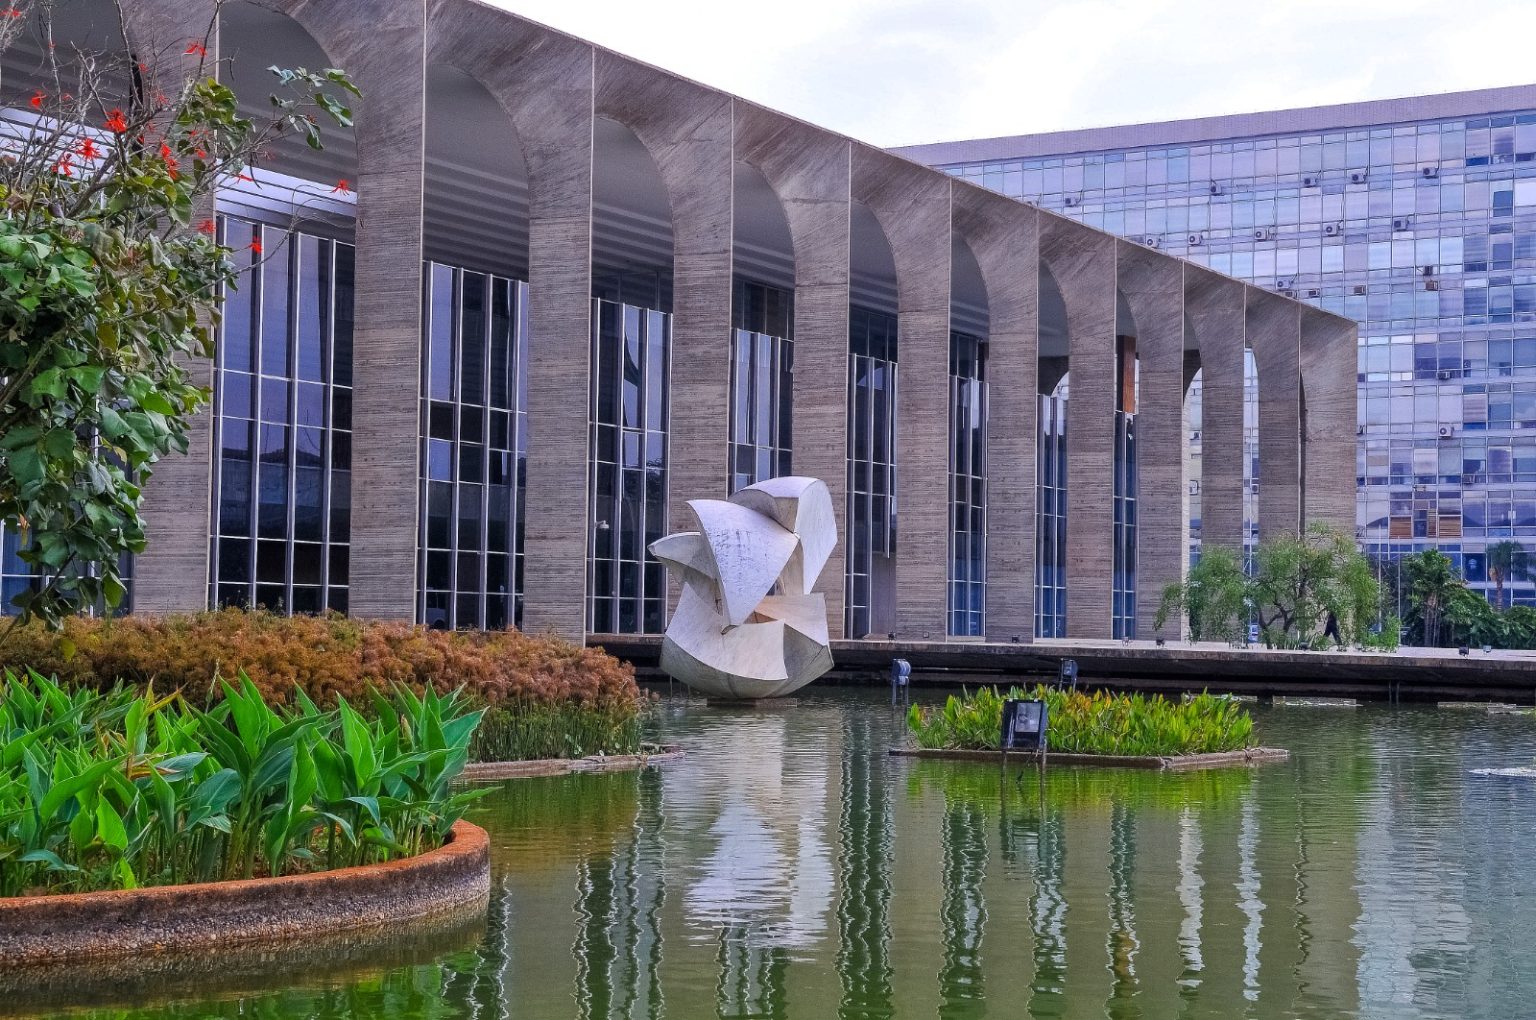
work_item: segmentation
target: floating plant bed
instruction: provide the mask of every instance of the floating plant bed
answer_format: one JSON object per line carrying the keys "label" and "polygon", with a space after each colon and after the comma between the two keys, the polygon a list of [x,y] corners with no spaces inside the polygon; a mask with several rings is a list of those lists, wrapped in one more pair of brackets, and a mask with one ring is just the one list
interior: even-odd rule
{"label": "floating plant bed", "polygon": [[346,931],[366,931],[399,926],[413,921],[484,909],[490,889],[489,842],[484,829],[460,820],[443,846],[415,856],[382,863],[277,877],[82,893],[0,898],[0,987],[15,986],[21,969],[168,953],[201,953],[215,946],[283,943]]}
{"label": "floating plant bed", "polygon": [[[1225,752],[1169,756],[1129,756],[1063,753],[1046,753],[1046,765],[1161,770],[1190,770],[1281,762],[1289,760],[1289,750],[1258,747]],[[889,753],[894,756],[961,761],[999,763],[1004,760],[1003,753],[997,750],[930,749],[903,747],[892,747]],[[1005,760],[1016,763],[1031,763],[1038,759],[1034,752],[1011,751]]]}
{"label": "floating plant bed", "polygon": [[613,772],[633,770],[682,757],[683,752],[678,745],[662,745],[659,749],[635,754],[615,755],[596,755],[572,759],[544,759],[524,761],[486,762],[471,763],[465,766],[459,780],[472,782],[562,775],[579,772]]}

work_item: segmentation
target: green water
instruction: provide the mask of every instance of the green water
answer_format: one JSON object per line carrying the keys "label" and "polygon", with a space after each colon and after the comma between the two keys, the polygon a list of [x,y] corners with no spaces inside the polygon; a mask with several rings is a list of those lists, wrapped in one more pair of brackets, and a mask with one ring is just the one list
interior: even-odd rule
{"label": "green water", "polygon": [[1536,755],[1536,719],[1455,711],[1297,708],[1259,710],[1263,741],[1295,751],[1289,764],[1179,775],[1055,768],[1042,778],[1035,770],[891,759],[885,753],[901,726],[881,694],[830,690],[781,709],[729,712],[674,698],[663,703],[662,732],[689,750],[686,759],[640,773],[510,781],[473,816],[492,833],[495,880],[488,920],[466,931],[400,940],[375,956],[330,963],[323,953],[303,967],[135,987],[124,1004],[68,1014],[101,1017],[284,1017],[747,1018],[1516,1017],[1536,1012],[1535,782],[1472,777],[1473,767],[1529,764]]}

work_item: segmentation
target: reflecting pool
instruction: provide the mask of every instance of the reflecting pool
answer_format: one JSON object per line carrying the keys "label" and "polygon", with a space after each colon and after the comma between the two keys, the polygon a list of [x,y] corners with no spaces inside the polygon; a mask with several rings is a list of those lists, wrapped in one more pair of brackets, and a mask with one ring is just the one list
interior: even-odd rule
{"label": "reflecting pool", "polygon": [[918,762],[886,756],[903,724],[883,693],[832,689],[802,695],[793,706],[761,710],[716,710],[680,697],[663,700],[659,729],[689,751],[684,759],[639,773],[516,780],[501,784],[472,817],[492,833],[495,879],[488,921],[450,942],[400,946],[368,965],[315,966],[218,987],[137,989],[132,1004],[69,1014],[102,1017],[510,1017],[543,1020],[635,1018],[1326,1017],[1511,1017],[1536,1011],[1535,782],[1470,776],[1474,767],[1524,765],[1536,758],[1536,718],[1409,708],[1258,708],[1263,742],[1293,749],[1289,764],[1182,774]]}

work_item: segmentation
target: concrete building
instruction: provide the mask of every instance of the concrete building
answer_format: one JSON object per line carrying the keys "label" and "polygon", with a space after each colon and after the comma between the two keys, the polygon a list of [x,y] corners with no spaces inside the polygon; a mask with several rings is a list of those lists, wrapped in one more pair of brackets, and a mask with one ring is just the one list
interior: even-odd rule
{"label": "concrete building", "polygon": [[[344,66],[362,89],[354,140],[335,137],[323,153],[286,145],[218,199],[222,232],[244,263],[208,376],[216,398],[195,429],[190,455],[160,464],[148,489],[149,550],[134,563],[134,609],[155,612],[231,604],[409,619],[447,627],[521,627],[565,634],[660,632],[673,591],[645,547],[682,519],[683,502],[789,472],[826,479],[842,516],[841,541],[823,575],[832,635],[1022,639],[1038,633],[1092,638],[1134,633],[1138,610],[1185,566],[1184,393],[1196,366],[1204,373],[1203,522],[1205,541],[1242,541],[1244,352],[1257,360],[1264,483],[1256,508],[1260,534],[1353,520],[1354,324],[1349,320],[680,78],[470,0],[332,3],[230,0],[218,15],[217,53],[236,92],[258,107],[270,89],[266,66]],[[129,25],[143,51],[177,52],[209,22],[212,0],[130,0]],[[61,4],[65,29],[107,40],[105,0]],[[26,69],[6,68],[6,87],[26,96]]]}
{"label": "concrete building", "polygon": [[[897,151],[997,191],[1359,321],[1356,527],[1363,549],[1385,561],[1431,546],[1448,553],[1474,585],[1492,589],[1484,549],[1500,541],[1536,544],[1536,302],[1536,85],[1413,98],[909,147]],[[1536,603],[1532,578],[1518,578],[1506,586],[1517,603]]]}

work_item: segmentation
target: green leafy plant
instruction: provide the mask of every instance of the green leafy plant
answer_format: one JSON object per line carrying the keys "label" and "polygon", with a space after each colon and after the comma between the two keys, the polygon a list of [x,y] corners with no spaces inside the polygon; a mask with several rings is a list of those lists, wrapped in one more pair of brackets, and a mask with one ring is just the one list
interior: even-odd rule
{"label": "green leafy plant", "polygon": [[[89,53],[49,43],[37,72],[46,85],[30,97],[29,121],[14,121],[0,164],[0,522],[21,536],[19,555],[40,580],[11,602],[21,619],[35,617],[54,624],[70,614],[99,605],[115,607],[124,594],[119,559],[145,548],[140,489],[158,459],[187,449],[189,422],[208,395],[189,372],[188,357],[209,357],[220,289],[237,281],[228,251],[217,242],[212,217],[193,223],[221,183],[243,172],[262,149],[281,135],[297,133],[319,148],[319,119],[350,127],[351,112],[338,97],[358,91],[341,70],[272,69],[279,87],[264,124],[240,115],[235,96],[206,65],[209,39],[193,40],[184,54],[156,59],[154,49],[125,36],[111,53]],[[0,29],[0,62],[26,34],[52,39],[53,3],[12,10]]]}
{"label": "green leafy plant", "polygon": [[1003,694],[993,686],[950,696],[939,709],[913,704],[908,715],[908,727],[920,748],[993,750],[999,747],[1004,701],[1011,698],[1046,701],[1048,716],[1048,747],[1056,752],[1104,755],[1155,756],[1185,755],[1237,750],[1254,746],[1253,718],[1233,699],[1205,694],[1174,702],[1157,695],[1072,692],[1040,685],[1028,690],[1014,687]]}
{"label": "green leafy plant", "polygon": [[153,691],[68,689],[38,674],[5,674],[0,686],[0,895],[83,891],[218,880],[358,865],[414,855],[439,846],[478,791],[453,792],[449,786],[462,770],[480,712],[466,710],[461,697],[397,687],[389,698],[373,691],[373,718],[366,718],[343,700],[327,712],[303,696],[292,709],[273,709],[248,679],[222,685],[224,697],[212,710],[199,710],[176,694],[158,698]]}

